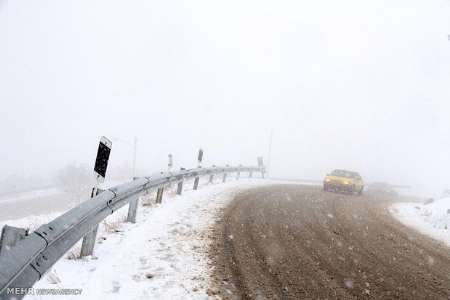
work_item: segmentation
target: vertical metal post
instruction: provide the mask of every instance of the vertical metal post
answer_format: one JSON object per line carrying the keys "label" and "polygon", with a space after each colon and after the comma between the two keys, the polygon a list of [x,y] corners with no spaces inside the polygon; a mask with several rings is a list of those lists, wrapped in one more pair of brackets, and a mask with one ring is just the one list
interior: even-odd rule
{"label": "vertical metal post", "polygon": [[[92,199],[100,193],[99,186],[101,182],[105,179],[109,158],[111,150],[112,144],[110,140],[103,136],[102,135],[99,145],[95,162],[94,171],[96,175],[96,183],[92,190],[91,195]],[[98,228],[98,224],[88,233],[83,237],[81,250],[80,251],[80,257],[88,256],[93,254]]]}
{"label": "vertical metal post", "polygon": [[[92,255],[94,250],[97,233],[98,229],[98,225],[97,224],[88,234],[83,237],[81,250],[80,253],[80,258],[87,256]],[[98,180],[96,185],[93,189],[91,194],[91,198],[95,197],[99,193],[98,184],[99,186]]]}
{"label": "vertical metal post", "polygon": [[173,156],[174,155],[170,154],[168,156],[168,171],[171,172],[173,165]]}
{"label": "vertical metal post", "polygon": [[[200,168],[202,167],[203,151],[202,149],[199,149],[197,160],[198,160],[198,168]],[[198,188],[199,181],[199,177],[195,177],[194,181],[193,190],[197,190]]]}
{"label": "vertical metal post", "polygon": [[261,173],[262,178],[266,177],[265,176],[265,171],[266,171],[263,160],[263,157],[258,157],[258,159],[257,157],[258,167]]}
{"label": "vertical metal post", "polygon": [[181,195],[182,194],[183,186],[183,181],[181,181],[178,183],[177,190],[177,195]]}
{"label": "vertical metal post", "polygon": [[199,177],[195,177],[194,183],[193,190],[197,190],[198,188],[199,181]]}
{"label": "vertical metal post", "polygon": [[203,153],[204,153],[202,149],[199,149],[198,156],[198,168],[201,168],[202,167]]}
{"label": "vertical metal post", "polygon": [[161,187],[160,198],[159,203],[162,203],[164,191],[164,187]]}
{"label": "vertical metal post", "polygon": [[252,178],[253,174],[253,171],[249,171],[249,178]]}
{"label": "vertical metal post", "polygon": [[160,193],[160,188],[158,188],[156,194],[155,203],[158,204],[159,203]]}
{"label": "vertical metal post", "polygon": [[137,198],[130,201],[129,206],[127,218],[127,222],[134,223],[136,223],[136,219],[139,200],[138,198]]}
{"label": "vertical metal post", "polygon": [[225,183],[226,182],[227,174],[225,171],[223,174],[223,178],[222,182]]}
{"label": "vertical metal post", "polygon": [[162,203],[164,188],[165,187],[160,187],[159,189],[158,187],[156,199],[156,203]]}
{"label": "vertical metal post", "polygon": [[214,176],[214,174],[210,174],[208,183],[211,184],[213,184]]}

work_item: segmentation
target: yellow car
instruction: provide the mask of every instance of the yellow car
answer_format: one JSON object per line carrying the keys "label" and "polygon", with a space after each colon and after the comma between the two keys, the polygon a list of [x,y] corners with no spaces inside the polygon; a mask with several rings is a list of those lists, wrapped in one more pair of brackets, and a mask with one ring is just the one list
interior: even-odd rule
{"label": "yellow car", "polygon": [[324,191],[342,191],[352,193],[356,193],[361,195],[364,189],[364,183],[360,175],[356,172],[349,171],[343,170],[335,170],[329,174],[325,177],[323,185]]}

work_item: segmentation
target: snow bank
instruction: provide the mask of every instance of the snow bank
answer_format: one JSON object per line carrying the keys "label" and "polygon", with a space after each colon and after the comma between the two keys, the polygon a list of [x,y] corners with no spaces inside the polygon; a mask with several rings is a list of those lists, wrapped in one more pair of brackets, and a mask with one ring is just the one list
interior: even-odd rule
{"label": "snow bank", "polygon": [[421,203],[399,203],[393,204],[390,208],[390,212],[405,225],[412,227],[424,234],[428,235],[445,243],[450,247],[450,198],[443,198],[438,200]]}
{"label": "snow bank", "polygon": [[[162,204],[151,206],[139,206],[137,224],[122,223],[126,213],[126,209],[111,216],[100,230],[94,256],[79,260],[69,259],[79,252],[79,244],[74,247],[71,252],[58,262],[33,288],[40,289],[82,289],[81,295],[67,296],[56,296],[28,295],[26,300],[43,299],[100,299],[104,296],[108,299],[209,299],[208,293],[210,268],[206,252],[209,241],[209,231],[220,211],[240,190],[274,182],[256,179],[236,181],[215,185],[204,185],[197,191],[188,190],[178,197],[173,191],[166,194]],[[24,220],[17,220],[14,225],[26,225]],[[47,218],[41,216],[39,221]],[[34,223],[37,219],[30,218]]]}

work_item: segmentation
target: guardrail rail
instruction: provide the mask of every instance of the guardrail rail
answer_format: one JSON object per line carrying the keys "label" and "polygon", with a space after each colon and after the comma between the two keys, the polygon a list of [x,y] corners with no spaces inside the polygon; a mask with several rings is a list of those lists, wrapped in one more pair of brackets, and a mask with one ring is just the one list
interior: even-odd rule
{"label": "guardrail rail", "polygon": [[[251,166],[198,168],[187,170],[183,169],[176,172],[161,172],[148,177],[136,178],[132,181],[103,191],[95,197],[84,202],[48,223],[41,226],[33,232],[29,233],[23,229],[7,226],[3,228],[0,243],[0,299],[20,299],[24,297],[29,289],[67,252],[80,240],[90,235],[104,219],[125,205],[129,205],[127,222],[135,222],[139,198],[147,192],[157,189],[157,202],[161,202],[164,188],[172,183],[178,183],[177,193],[181,194],[183,187],[183,182],[188,179],[194,179],[194,191],[198,186],[199,178],[208,175],[212,178],[215,174],[223,174],[223,181],[227,180],[225,174],[236,173],[238,178],[241,173],[248,172],[250,178],[254,172],[260,172],[263,179],[265,170],[263,165],[257,167]],[[90,245],[92,249],[95,242],[95,232]]]}

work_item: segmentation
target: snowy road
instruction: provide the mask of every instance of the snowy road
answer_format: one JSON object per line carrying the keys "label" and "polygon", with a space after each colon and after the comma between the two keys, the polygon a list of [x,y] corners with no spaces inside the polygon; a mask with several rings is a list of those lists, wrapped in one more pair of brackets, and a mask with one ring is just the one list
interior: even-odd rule
{"label": "snowy road", "polygon": [[216,266],[214,278],[219,292],[227,299],[447,299],[450,295],[450,251],[446,246],[405,226],[393,217],[388,209],[391,203],[383,198],[365,195],[361,197],[323,192],[320,188],[296,185],[259,188],[239,194],[229,206],[222,220],[216,227],[217,243],[212,246],[210,254]]}

